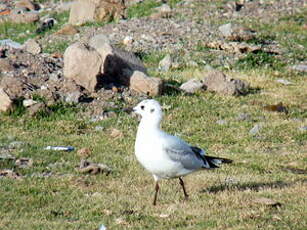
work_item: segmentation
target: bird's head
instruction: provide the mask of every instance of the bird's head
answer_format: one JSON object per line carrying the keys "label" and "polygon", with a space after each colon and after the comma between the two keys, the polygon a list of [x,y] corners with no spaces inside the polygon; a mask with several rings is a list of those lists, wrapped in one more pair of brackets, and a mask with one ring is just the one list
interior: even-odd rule
{"label": "bird's head", "polygon": [[134,112],[137,114],[141,115],[142,119],[149,119],[153,121],[154,120],[159,120],[159,122],[162,118],[163,113],[160,105],[159,102],[153,99],[149,99],[141,101],[137,106],[136,105],[133,109],[133,113]]}

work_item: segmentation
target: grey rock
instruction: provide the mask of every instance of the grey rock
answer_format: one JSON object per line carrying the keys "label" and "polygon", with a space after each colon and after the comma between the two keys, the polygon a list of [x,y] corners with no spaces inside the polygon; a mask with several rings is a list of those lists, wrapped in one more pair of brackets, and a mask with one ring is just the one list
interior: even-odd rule
{"label": "grey rock", "polygon": [[130,78],[133,72],[137,70],[146,74],[147,70],[143,64],[133,53],[117,48],[113,47],[110,43],[107,37],[102,34],[98,34],[89,39],[89,45],[95,49],[100,55],[102,59],[101,73],[105,81],[122,84],[129,87],[130,82]]}
{"label": "grey rock", "polygon": [[284,85],[289,85],[293,84],[293,83],[285,79],[278,79],[275,81]]}
{"label": "grey rock", "polygon": [[223,95],[235,95],[233,96],[243,95],[247,94],[249,89],[249,84],[246,82],[242,80],[238,79],[234,79],[230,78],[223,73],[219,71],[212,71],[210,72],[209,72],[205,78],[204,77],[203,83],[207,88],[207,90],[212,91],[219,93]]}
{"label": "grey rock", "polygon": [[291,70],[292,69],[296,71],[303,72],[307,72],[307,65],[305,64],[300,64],[292,66]]}
{"label": "grey rock", "polygon": [[255,32],[249,29],[238,24],[228,23],[229,24],[225,24],[219,27],[219,30],[223,36],[229,40],[234,41],[246,41],[255,38]]}
{"label": "grey rock", "polygon": [[84,44],[78,42],[71,45],[65,50],[64,57],[64,77],[69,79],[73,79],[78,85],[82,86],[91,92],[95,91],[97,86],[99,82],[99,78],[101,74],[100,69],[103,62],[102,58],[96,50]]}
{"label": "grey rock", "polygon": [[138,71],[134,71],[130,79],[130,89],[131,89],[141,94],[145,94],[150,96],[154,96],[161,95],[162,93],[163,87],[163,83],[162,79],[152,77],[148,77],[147,75],[142,72]]}
{"label": "grey rock", "polygon": [[262,129],[262,125],[258,124],[254,125],[254,126],[249,132],[250,135],[254,135],[258,134],[261,129]]}
{"label": "grey rock", "polygon": [[220,120],[216,121],[217,124],[222,125],[226,125],[227,123],[227,121],[225,120]]}
{"label": "grey rock", "polygon": [[302,131],[307,131],[307,126],[303,126],[298,129]]}
{"label": "grey rock", "polygon": [[95,131],[103,131],[105,128],[106,127],[100,126],[96,126],[95,129]]}
{"label": "grey rock", "polygon": [[9,143],[8,147],[11,149],[16,149],[22,147],[24,144],[25,146],[25,143],[21,141],[14,141],[10,143]]}
{"label": "grey rock", "polygon": [[12,41],[11,39],[3,39],[5,40],[0,40],[0,46],[6,46],[11,47],[15,49],[21,49],[22,47],[22,45],[20,43]]}
{"label": "grey rock", "polygon": [[195,93],[197,91],[202,89],[203,88],[203,84],[200,80],[194,79],[192,79],[184,83],[180,86],[180,89],[188,93]]}
{"label": "grey rock", "polygon": [[24,100],[23,101],[23,106],[25,107],[29,107],[39,102],[36,101],[31,99],[26,99]]}
{"label": "grey rock", "polygon": [[162,71],[166,72],[169,71],[172,65],[172,59],[170,55],[168,53],[159,63],[159,70]]}
{"label": "grey rock", "polygon": [[1,153],[0,156],[0,160],[15,160],[15,156],[12,155],[8,153]]}
{"label": "grey rock", "polygon": [[82,95],[83,94],[79,91],[73,91],[75,92],[70,92],[65,95],[65,102],[70,103],[78,103],[80,98]]}
{"label": "grey rock", "polygon": [[238,114],[238,115],[236,119],[239,121],[251,120],[250,119],[250,115],[246,113],[242,113]]}

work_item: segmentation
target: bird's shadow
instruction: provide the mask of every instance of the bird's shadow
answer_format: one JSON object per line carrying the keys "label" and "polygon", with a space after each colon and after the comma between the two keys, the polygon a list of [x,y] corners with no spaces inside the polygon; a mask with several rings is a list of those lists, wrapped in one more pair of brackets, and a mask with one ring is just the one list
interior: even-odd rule
{"label": "bird's shadow", "polygon": [[302,180],[297,180],[293,182],[276,181],[272,182],[263,182],[265,183],[252,182],[244,183],[240,184],[240,183],[231,184],[223,183],[225,184],[216,185],[203,189],[199,192],[208,193],[212,193],[214,194],[225,191],[243,191],[250,190],[258,192],[259,191],[270,188],[271,189],[281,189],[283,188],[292,186],[299,182],[303,183],[307,182],[306,178]]}

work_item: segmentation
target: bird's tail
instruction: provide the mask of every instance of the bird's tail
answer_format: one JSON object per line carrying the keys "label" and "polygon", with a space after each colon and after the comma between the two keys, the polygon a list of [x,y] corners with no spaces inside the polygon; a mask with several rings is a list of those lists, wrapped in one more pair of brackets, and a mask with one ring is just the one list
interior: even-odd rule
{"label": "bird's tail", "polygon": [[233,162],[233,160],[225,158],[215,157],[204,155],[206,156],[203,156],[204,159],[208,164],[205,165],[210,167],[204,167],[207,168],[218,168],[220,164],[228,164]]}

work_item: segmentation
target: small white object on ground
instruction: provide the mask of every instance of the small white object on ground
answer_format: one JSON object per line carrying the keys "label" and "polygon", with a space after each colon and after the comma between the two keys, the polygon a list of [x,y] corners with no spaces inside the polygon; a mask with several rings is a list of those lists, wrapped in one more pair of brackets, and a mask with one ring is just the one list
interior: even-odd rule
{"label": "small white object on ground", "polygon": [[21,49],[22,47],[23,46],[19,43],[15,42],[10,39],[3,39],[5,40],[0,40],[0,46],[7,46],[17,49]]}
{"label": "small white object on ground", "polygon": [[275,81],[284,85],[289,85],[293,84],[293,83],[287,80],[283,79],[278,79]]}
{"label": "small white object on ground", "polygon": [[151,99],[152,100],[145,100],[139,103],[133,110],[136,113],[142,116],[141,121],[138,128],[135,145],[135,154],[138,160],[153,176],[156,183],[155,188],[154,205],[156,205],[157,196],[159,189],[158,181],[162,179],[178,178],[185,197],[187,199],[188,195],[185,189],[184,183],[181,177],[196,171],[203,169],[209,169],[218,168],[218,165],[222,163],[231,163],[232,160],[216,157],[208,156],[205,151],[197,147],[190,145],[176,136],[169,135],[160,129],[160,124],[163,117],[162,109],[159,103],[155,100]]}
{"label": "small white object on ground", "polygon": [[107,229],[102,223],[99,228],[99,230],[106,230]]}
{"label": "small white object on ground", "polygon": [[73,151],[74,149],[74,147],[70,146],[48,146],[44,149],[47,150],[63,151]]}

